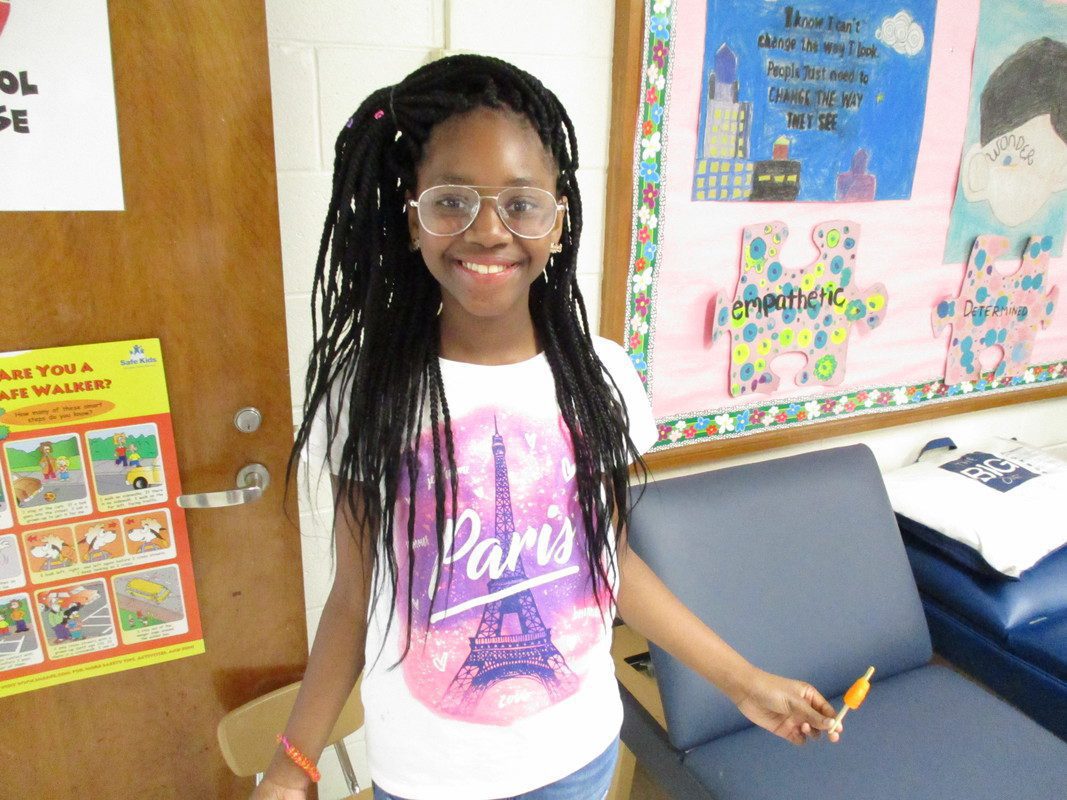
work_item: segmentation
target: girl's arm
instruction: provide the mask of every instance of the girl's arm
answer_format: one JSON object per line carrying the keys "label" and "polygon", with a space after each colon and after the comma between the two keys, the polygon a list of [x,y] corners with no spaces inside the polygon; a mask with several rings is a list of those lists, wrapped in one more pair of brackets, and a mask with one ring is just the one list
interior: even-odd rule
{"label": "girl's arm", "polygon": [[[681,603],[640,557],[627,546],[624,538],[619,550],[620,584],[617,600],[619,614],[630,627],[663,649],[723,691],[747,718],[776,734],[798,744],[833,726],[834,709],[810,684],[777,676],[759,669],[746,660]],[[838,740],[841,726],[828,736],[833,742]]]}
{"label": "girl's arm", "polygon": [[[364,667],[367,610],[371,585],[371,537],[363,525],[353,519],[348,501],[349,484],[340,487],[335,477],[333,483],[334,493],[343,492],[335,517],[334,534],[336,553],[336,571],[331,591],[324,607],[300,690],[285,730],[289,742],[315,761],[319,758],[331,730]],[[261,784],[252,795],[253,800],[303,800],[310,779],[285,753],[279,745]]]}

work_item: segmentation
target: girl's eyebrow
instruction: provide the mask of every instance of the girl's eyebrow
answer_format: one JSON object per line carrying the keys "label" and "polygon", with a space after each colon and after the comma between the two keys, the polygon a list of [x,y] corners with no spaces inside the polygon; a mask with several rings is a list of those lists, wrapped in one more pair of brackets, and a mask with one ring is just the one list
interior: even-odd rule
{"label": "girl's eyebrow", "polygon": [[[439,177],[439,182],[448,185],[460,185],[485,186],[474,182],[467,176],[452,174],[446,174]],[[537,182],[533,178],[527,177],[517,177],[505,184],[499,184],[502,186],[536,186]]]}

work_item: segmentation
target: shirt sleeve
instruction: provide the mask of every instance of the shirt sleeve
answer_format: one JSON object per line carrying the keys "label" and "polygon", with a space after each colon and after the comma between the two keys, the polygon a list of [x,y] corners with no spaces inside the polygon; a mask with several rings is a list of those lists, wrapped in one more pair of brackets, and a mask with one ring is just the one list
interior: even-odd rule
{"label": "shirt sleeve", "polygon": [[630,426],[629,433],[639,453],[645,454],[659,438],[649,399],[643,384],[629,356],[623,348],[613,341],[596,337],[595,341],[598,354],[617,385],[628,414]]}

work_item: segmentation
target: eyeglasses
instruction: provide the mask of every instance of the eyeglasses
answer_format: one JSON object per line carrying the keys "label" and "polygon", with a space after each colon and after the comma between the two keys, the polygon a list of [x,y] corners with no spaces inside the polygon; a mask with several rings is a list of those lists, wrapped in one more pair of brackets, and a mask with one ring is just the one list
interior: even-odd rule
{"label": "eyeglasses", "polygon": [[478,190],[491,187],[456,185],[440,185],[425,189],[416,200],[409,200],[407,204],[416,209],[421,227],[430,235],[451,236],[464,232],[472,225],[478,214],[483,200],[494,200],[496,211],[504,225],[516,236],[528,239],[542,238],[550,233],[555,224],[557,213],[566,207],[551,193],[540,188],[523,186],[506,188],[494,195],[481,194]]}

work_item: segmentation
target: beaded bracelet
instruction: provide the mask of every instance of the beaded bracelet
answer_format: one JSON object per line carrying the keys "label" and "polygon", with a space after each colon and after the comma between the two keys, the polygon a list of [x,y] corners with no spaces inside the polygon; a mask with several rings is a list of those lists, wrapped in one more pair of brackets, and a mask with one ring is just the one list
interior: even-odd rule
{"label": "beaded bracelet", "polygon": [[312,782],[317,783],[320,778],[320,774],[316,767],[314,762],[297,748],[291,744],[284,735],[278,734],[276,738],[278,742],[282,744],[287,756],[299,767],[307,774]]}

